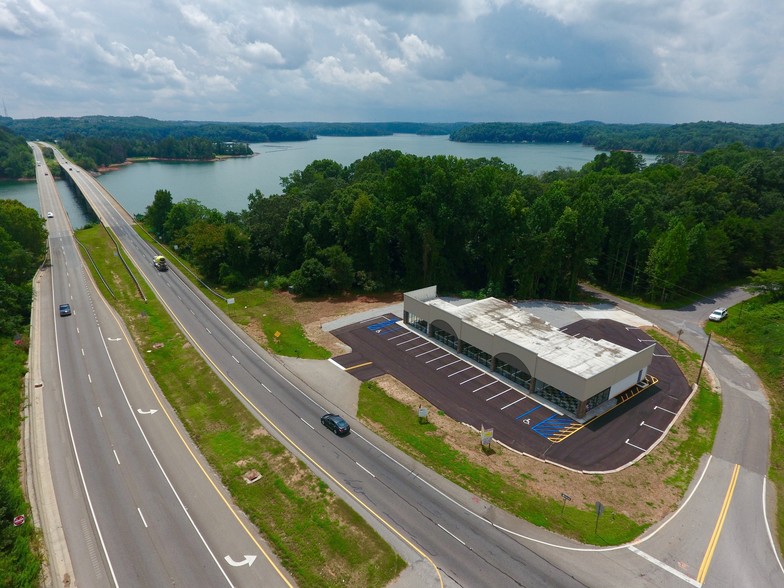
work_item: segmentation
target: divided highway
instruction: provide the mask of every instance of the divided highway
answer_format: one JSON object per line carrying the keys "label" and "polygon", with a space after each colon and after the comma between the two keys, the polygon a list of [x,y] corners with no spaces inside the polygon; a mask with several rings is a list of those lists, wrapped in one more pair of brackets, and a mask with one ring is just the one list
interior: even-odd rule
{"label": "divided highway", "polygon": [[[586,548],[515,519],[430,472],[380,440],[351,418],[352,435],[339,439],[318,424],[320,415],[335,410],[275,368],[275,362],[176,270],[160,273],[152,267],[153,250],[129,227],[127,216],[95,179],[54,152],[106,226],[110,226],[134,262],[188,338],[261,423],[366,518],[414,567],[404,577],[411,586],[452,586],[761,586],[784,585],[784,574],[766,528],[767,520],[762,505],[766,459],[742,463],[742,455],[759,456],[760,445],[708,458],[679,514],[634,545],[608,549]],[[74,294],[75,320],[61,330],[79,327],[62,345],[71,350],[67,378],[102,377],[100,385],[76,380],[82,396],[69,411],[91,414],[78,426],[102,431],[76,445],[94,447],[96,471],[84,486],[105,496],[94,499],[108,518],[115,491],[127,508],[117,516],[137,534],[131,543],[162,545],[196,534],[172,514],[171,533],[146,528],[133,518],[160,503],[150,496],[171,496],[172,489],[151,490],[135,478],[155,469],[145,459],[139,471],[124,473],[125,453],[142,456],[144,444],[127,449],[136,419],[155,439],[176,427],[167,418],[137,412],[167,405],[154,392],[127,372],[143,371],[124,331],[102,311],[93,318],[78,290],[93,291],[75,256],[66,262],[84,283],[77,286],[61,277],[54,302]],[[244,573],[262,568],[260,562],[239,571],[221,564],[229,550],[222,542],[236,540],[231,553],[259,554],[249,548],[247,531],[234,525],[200,547],[194,539],[176,560],[184,564],[190,556],[215,574],[216,583],[206,582],[203,570],[192,572],[202,580],[189,586],[218,586],[224,570],[237,585],[246,585]],[[99,342],[119,367],[115,385],[105,359],[80,357],[84,328],[96,330],[90,349],[99,349]],[[210,489],[192,499],[189,511],[209,518],[202,530],[221,518],[218,507],[205,507]],[[146,557],[160,559],[160,568],[152,567],[155,578],[168,571],[161,553],[133,552],[121,563],[126,573]],[[656,314],[658,324],[679,320],[693,329],[691,344],[697,346],[698,310],[690,317]],[[155,451],[159,459],[174,470],[181,458],[167,455],[183,441],[175,440]],[[81,504],[70,526],[78,530],[89,518],[89,505]],[[208,552],[207,545],[221,545],[212,563],[195,555]],[[100,405],[119,418],[109,426],[97,413]],[[759,409],[748,409],[753,427],[761,427]],[[758,383],[751,382],[748,395],[758,404]],[[94,543],[99,543],[98,524],[90,521]],[[66,471],[57,471],[55,478],[78,479]],[[125,346],[114,355],[112,345]],[[717,448],[724,444],[721,428]],[[59,326],[68,320],[52,317]],[[79,538],[68,537],[69,547]],[[118,460],[111,453],[119,446]],[[63,244],[71,237],[60,234]],[[57,434],[67,440],[67,430]]]}
{"label": "divided highway", "polygon": [[[270,551],[231,502],[173,417],[173,413],[150,377],[123,326],[99,294],[81,260],[69,223],[61,206],[51,176],[38,173],[42,207],[53,214],[49,220],[51,267],[42,272],[40,314],[41,340],[41,376],[49,463],[33,467],[50,467],[59,511],[73,567],[68,576],[79,586],[292,586],[277,562],[266,559]],[[60,317],[59,304],[70,304],[72,315]],[[33,147],[37,162],[43,162],[39,148]]]}

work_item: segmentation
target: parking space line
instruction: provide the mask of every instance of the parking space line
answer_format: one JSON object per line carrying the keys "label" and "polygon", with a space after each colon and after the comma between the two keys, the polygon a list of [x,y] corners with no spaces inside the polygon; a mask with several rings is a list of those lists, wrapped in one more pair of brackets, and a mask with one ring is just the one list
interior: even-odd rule
{"label": "parking space line", "polygon": [[445,353],[445,354],[427,361],[424,363],[430,363],[451,355],[450,353]]}
{"label": "parking space line", "polygon": [[407,330],[403,333],[402,333],[399,335],[392,337],[389,338],[388,341],[391,341],[395,339],[406,335],[410,333]]}
{"label": "parking space line", "polygon": [[629,439],[628,439],[624,442],[627,444],[643,452],[647,451],[645,449],[631,443]]}
{"label": "parking space line", "polygon": [[479,374],[461,382],[460,383],[459,385],[463,385],[464,384],[480,377],[483,375],[485,375],[485,372],[480,372]]}
{"label": "parking space line", "polygon": [[512,390],[512,388],[510,387],[505,390],[490,397],[485,400],[486,402],[491,400],[504,394]]}
{"label": "parking space line", "polygon": [[459,363],[463,360],[458,359],[456,360],[443,366],[436,368],[436,371],[440,370],[446,367],[448,367],[457,363]]}
{"label": "parking space line", "polygon": [[423,355],[426,355],[433,352],[434,351],[440,349],[439,347],[434,347],[434,348],[416,355],[415,356],[415,357],[419,357]]}
{"label": "parking space line", "polygon": [[655,430],[661,433],[664,433],[665,431],[661,429],[655,427],[649,424],[645,423],[645,421],[640,422],[640,426],[645,426]]}
{"label": "parking space line", "polygon": [[402,351],[408,352],[421,347],[424,346],[428,345],[431,343],[428,341],[424,341],[424,342],[420,344],[410,348],[404,350]]}
{"label": "parking space line", "polygon": [[535,411],[540,408],[541,408],[541,405],[538,405],[533,408],[515,418],[515,420],[518,420]]}
{"label": "parking space line", "polygon": [[497,380],[494,380],[489,383],[482,386],[472,391],[472,393],[475,393],[498,382]]}
{"label": "parking space line", "polygon": [[500,409],[502,411],[511,406],[527,398],[526,396],[522,396],[522,397],[508,404]]}
{"label": "parking space line", "polygon": [[414,336],[414,337],[405,341],[398,343],[397,346],[401,346],[402,345],[416,340],[419,339],[419,336]]}
{"label": "parking space line", "polygon": [[654,410],[662,410],[669,413],[673,415],[677,415],[677,413],[656,405],[655,407],[654,405]]}
{"label": "parking space line", "polygon": [[472,366],[469,365],[469,366],[458,371],[448,375],[447,377],[450,378],[465,371],[472,369]]}

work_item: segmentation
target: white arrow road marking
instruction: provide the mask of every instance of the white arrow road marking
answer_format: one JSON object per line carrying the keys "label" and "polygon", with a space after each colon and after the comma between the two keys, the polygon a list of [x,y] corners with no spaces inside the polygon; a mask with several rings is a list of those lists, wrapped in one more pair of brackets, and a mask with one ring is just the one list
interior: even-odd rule
{"label": "white arrow road marking", "polygon": [[117,342],[122,340],[122,338],[114,338],[108,337],[107,340],[110,341]]}
{"label": "white arrow road marking", "polygon": [[230,555],[225,556],[225,561],[230,565],[234,567],[239,567],[244,565],[248,565],[250,567],[257,557],[258,556],[252,555],[246,555],[243,560],[238,562],[232,559]]}
{"label": "white arrow road marking", "polygon": [[144,411],[141,409],[137,409],[137,412],[140,414],[145,415],[149,415],[153,414],[157,412],[157,409],[151,409],[148,411]]}

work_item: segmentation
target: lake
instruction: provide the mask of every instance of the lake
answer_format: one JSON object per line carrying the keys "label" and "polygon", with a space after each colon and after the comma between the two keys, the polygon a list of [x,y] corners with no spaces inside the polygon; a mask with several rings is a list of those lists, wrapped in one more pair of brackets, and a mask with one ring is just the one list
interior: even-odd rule
{"label": "lake", "polygon": [[[447,136],[426,136],[397,134],[383,137],[321,137],[313,141],[278,144],[250,144],[257,156],[204,163],[162,162],[153,161],[133,164],[100,176],[99,180],[131,214],[142,213],[152,201],[156,190],[165,189],[170,191],[175,202],[187,198],[195,198],[206,206],[223,211],[239,211],[246,208],[248,195],[258,189],[266,195],[281,193],[280,179],[316,160],[329,158],[345,166],[377,150],[392,149],[419,156],[450,155],[462,158],[499,158],[526,173],[535,174],[563,167],[578,169],[595,157],[599,152],[579,144],[483,144],[450,142]],[[36,184],[32,182],[0,182],[0,198],[16,198],[32,208],[39,208]],[[57,185],[73,225],[78,228],[87,222],[87,217],[78,205],[65,182],[58,180]]]}

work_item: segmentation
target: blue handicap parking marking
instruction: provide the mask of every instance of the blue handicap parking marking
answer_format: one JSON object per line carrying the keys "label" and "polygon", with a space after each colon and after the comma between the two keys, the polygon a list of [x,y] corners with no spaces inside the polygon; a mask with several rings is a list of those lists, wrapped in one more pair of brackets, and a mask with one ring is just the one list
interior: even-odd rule
{"label": "blue handicap parking marking", "polygon": [[575,421],[568,417],[567,417],[554,414],[533,426],[532,429],[538,434],[543,437],[548,438],[552,436],[573,424]]}
{"label": "blue handicap parking marking", "polygon": [[515,416],[515,420],[520,420],[522,419],[531,413],[542,407],[538,404],[537,406],[516,417]]}
{"label": "blue handicap parking marking", "polygon": [[378,334],[393,332],[402,328],[400,325],[396,325],[398,319],[391,319],[372,324],[367,327],[368,330],[374,331]]}

